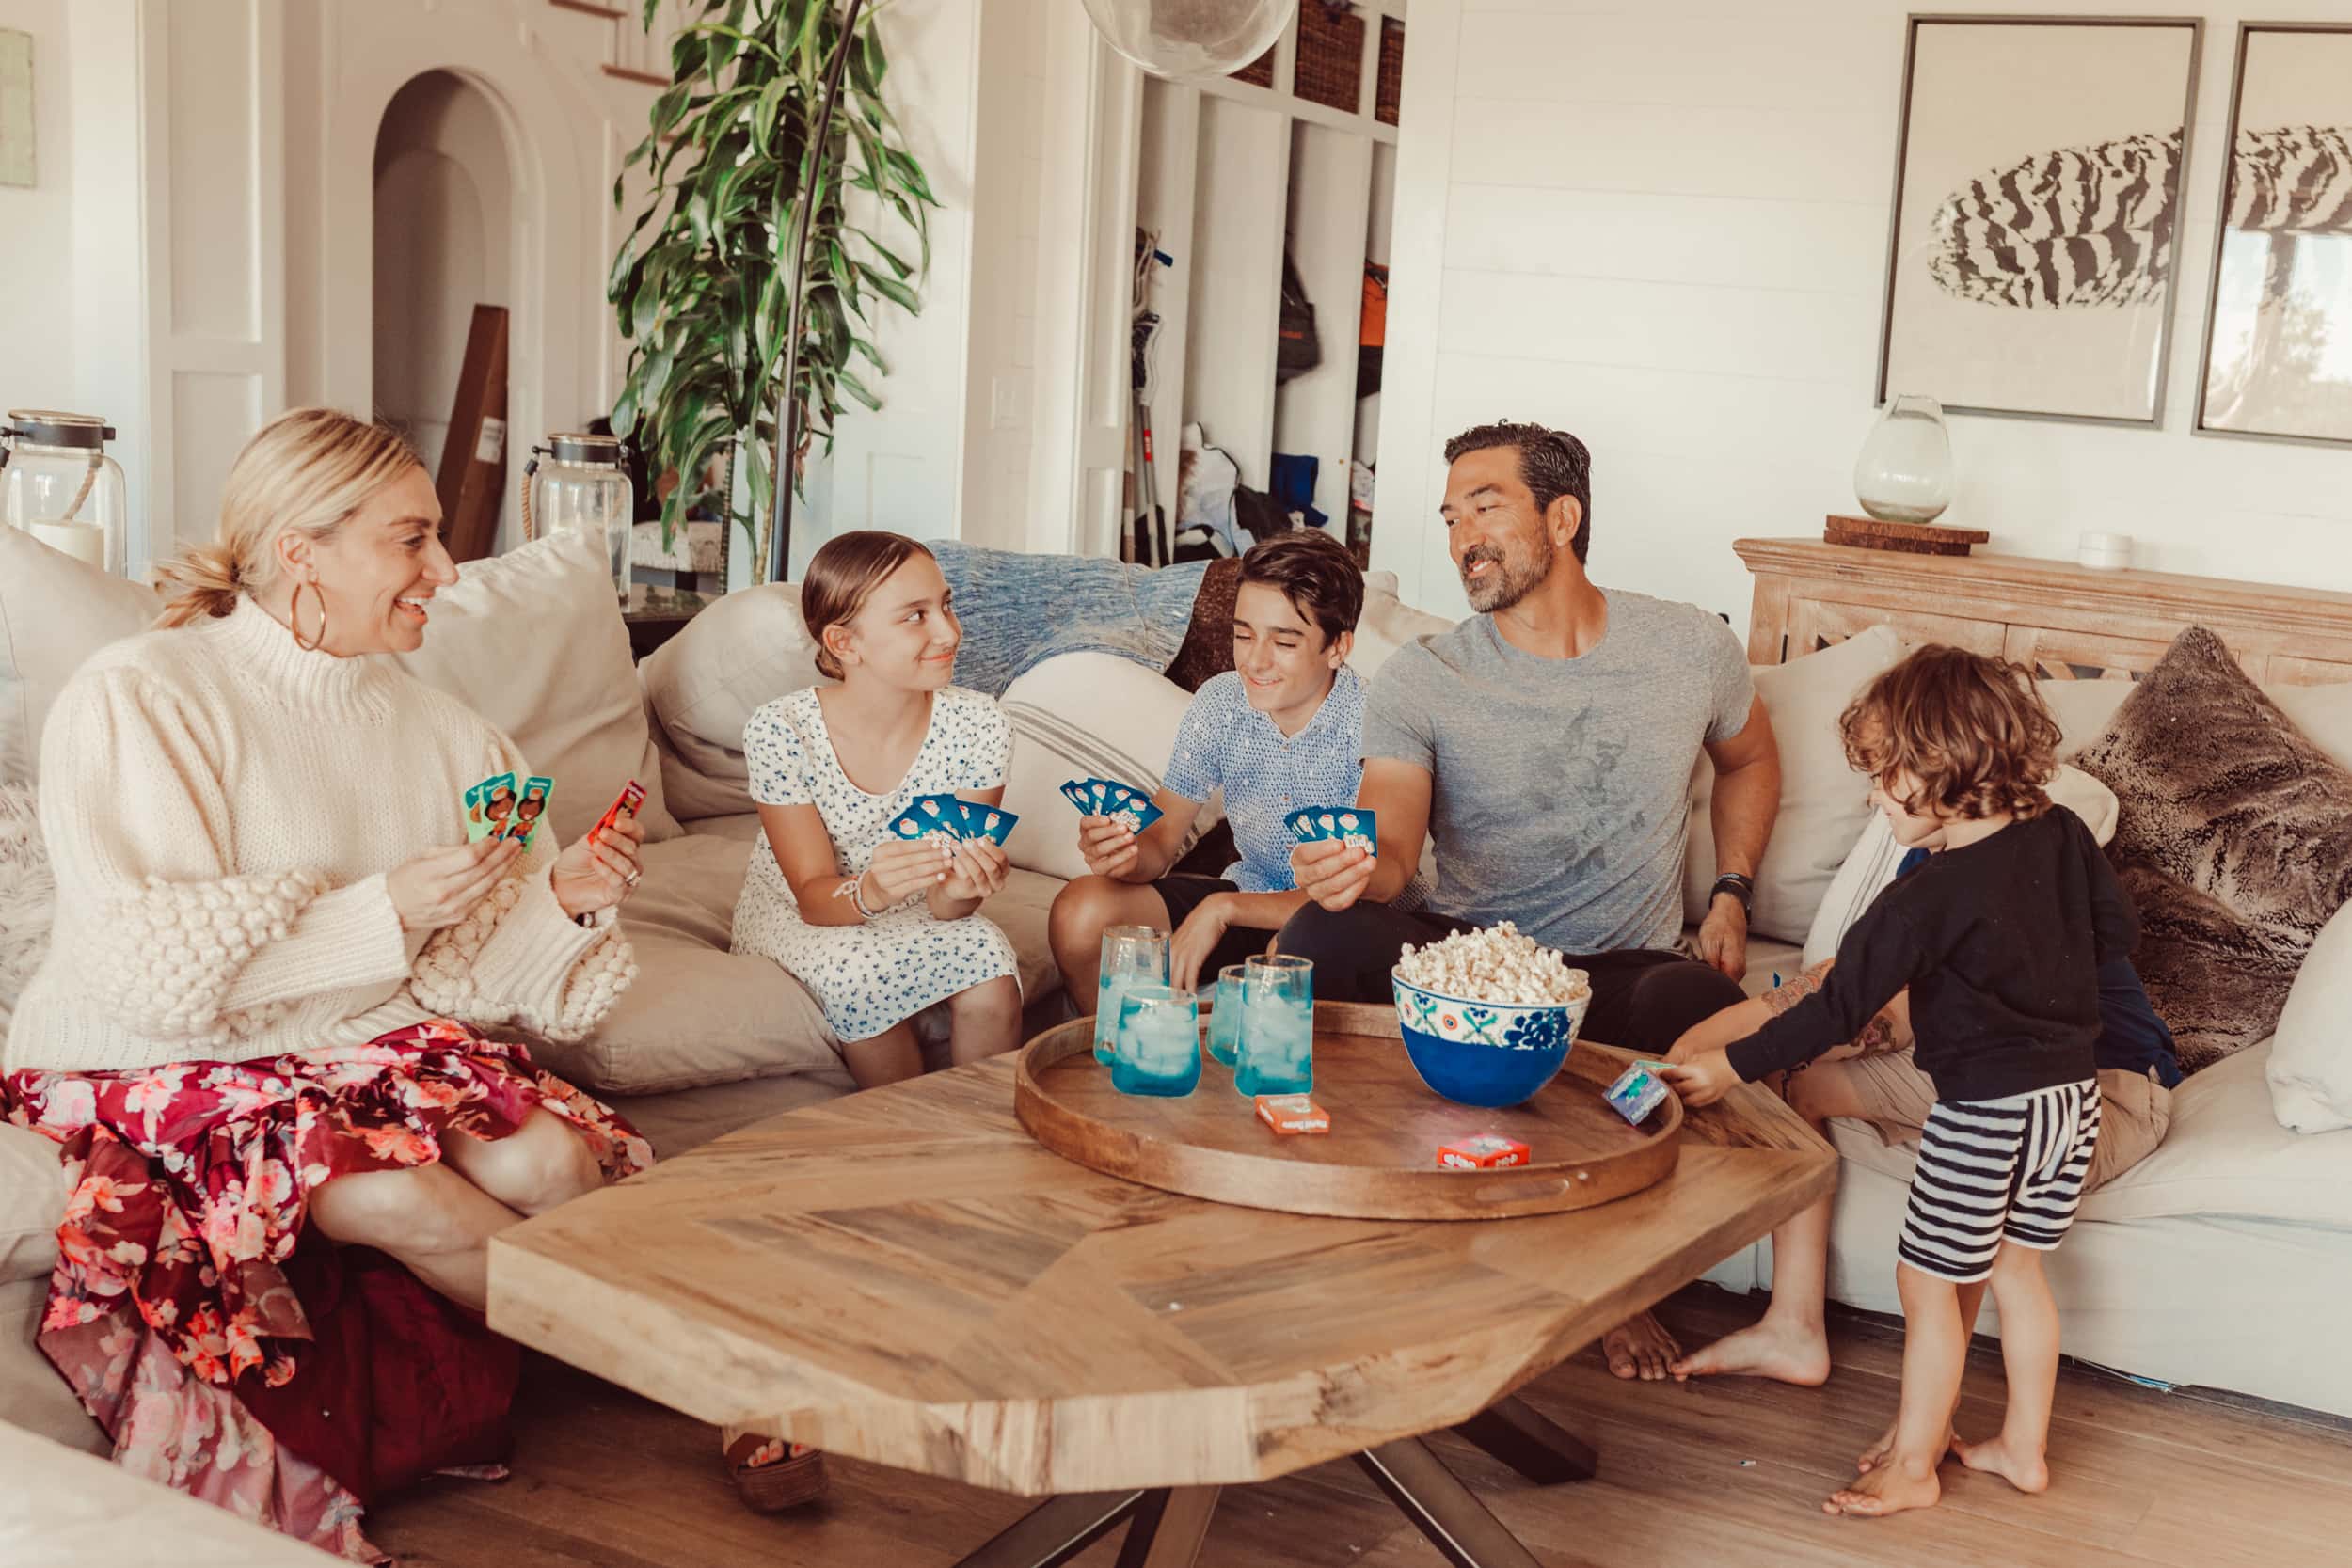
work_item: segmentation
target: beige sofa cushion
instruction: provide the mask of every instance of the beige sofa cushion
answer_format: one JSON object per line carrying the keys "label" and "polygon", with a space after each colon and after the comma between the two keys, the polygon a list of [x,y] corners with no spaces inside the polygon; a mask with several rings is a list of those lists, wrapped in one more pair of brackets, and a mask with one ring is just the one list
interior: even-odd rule
{"label": "beige sofa cushion", "polygon": [[680,820],[741,814],[753,810],[742,748],[743,727],[755,709],[777,696],[821,681],[799,610],[799,589],[795,584],[768,584],[731,593],[699,614],[639,666],[644,699],[664,751],[664,778]]}
{"label": "beige sofa cushion", "polygon": [[[1881,624],[1837,644],[1778,666],[1755,667],[1753,676],[1773,729],[1782,768],[1780,809],[1757,879],[1750,922],[1751,931],[1799,943],[1805,940],[1817,910],[1868,818],[1867,787],[1848,766],[1836,726],[1837,718],[1860,688],[1901,657],[1902,645],[1891,627]],[[1715,774],[1711,761],[1703,752],[1693,770],[1690,800],[1690,832],[1684,880],[1685,918],[1693,924],[1703,919],[1717,869],[1710,813]]]}
{"label": "beige sofa cushion", "polygon": [[581,1042],[540,1044],[533,1055],[566,1079],[593,1089],[644,1095],[763,1075],[838,1068],[838,1053],[813,997],[795,980],[767,959],[729,952],[733,910],[744,878],[748,850],[742,842],[697,832],[645,847],[643,881],[623,909],[623,926],[635,949],[641,974],[596,1030]]}
{"label": "beige sofa cushion", "polygon": [[22,531],[0,524],[0,783],[35,780],[41,727],[59,689],[95,649],[147,628],[164,603],[151,589],[106,574],[40,543]]}
{"label": "beige sofa cushion", "polygon": [[[1005,847],[1015,866],[1069,881],[1086,873],[1076,844],[1077,815],[1057,788],[1067,779],[1098,776],[1132,784],[1149,792],[1157,791],[1191,694],[1155,672],[1114,655],[1078,651],[1046,659],[1015,680],[1000,701],[1014,732],[1015,745],[1003,804],[1021,818]],[[1198,815],[1178,857],[1221,818],[1221,807],[1212,801]]]}
{"label": "beige sofa cushion", "polygon": [[[2264,1041],[2186,1079],[2172,1094],[2172,1118],[2163,1143],[2139,1164],[2084,1198],[2079,1218],[2093,1223],[2143,1221],[2170,1216],[2225,1216],[2352,1230],[2352,1132],[2301,1137],[2275,1121],[2265,1072],[2272,1046]],[[1887,1146],[1865,1122],[1833,1121],[1832,1142],[1846,1159],[1907,1181],[1915,1160],[1915,1148]]]}
{"label": "beige sofa cushion", "polygon": [[[732,920],[759,826],[754,816],[719,820],[644,850],[643,881],[624,909],[623,925],[636,950],[641,974],[596,1030],[582,1041],[534,1043],[533,1057],[572,1083],[612,1094],[650,1095],[770,1075],[841,1071],[838,1046],[814,999],[799,982],[769,959],[730,952]],[[1060,881],[1016,870],[983,912],[1007,931],[1018,953],[1024,997],[1035,998],[1058,982],[1045,936],[1047,911]],[[944,1037],[944,1009],[917,1024],[924,1038]]]}
{"label": "beige sofa cushion", "polygon": [[1398,579],[1393,572],[1366,573],[1364,601],[1348,663],[1367,682],[1399,648],[1421,638],[1450,629],[1456,623],[1403,603],[1398,594]]}
{"label": "beige sofa cushion", "polygon": [[2300,1133],[2345,1133],[2352,1126],[2352,903],[2347,903],[2324,925],[2292,984],[2277,1025],[2266,1073],[2275,1118],[2281,1126]]}
{"label": "beige sofa cushion", "polygon": [[560,843],[568,844],[589,831],[632,777],[648,791],[638,816],[652,840],[674,838],[680,831],[664,802],[662,771],[651,742],[629,645],[601,545],[570,531],[460,567],[460,581],[435,594],[430,625],[420,651],[389,657],[417,679],[454,695],[513,739],[533,769],[555,780],[551,816]]}
{"label": "beige sofa cushion", "polygon": [[56,1260],[56,1231],[64,1212],[65,1190],[57,1145],[45,1135],[0,1121],[0,1284],[25,1279],[46,1279]]}

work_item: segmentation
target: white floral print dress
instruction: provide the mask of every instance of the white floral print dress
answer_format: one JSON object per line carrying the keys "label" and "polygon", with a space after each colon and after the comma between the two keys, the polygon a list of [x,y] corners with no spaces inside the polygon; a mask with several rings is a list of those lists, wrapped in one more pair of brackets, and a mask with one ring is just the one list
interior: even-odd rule
{"label": "white floral print dress", "polygon": [[[806,921],[764,834],[755,843],[733,920],[732,948],[776,961],[813,993],[837,1040],[852,1042],[872,1038],[933,1004],[997,977],[1019,974],[1015,950],[1000,927],[977,913],[954,921],[935,920],[919,892],[861,926],[816,926]],[[1013,746],[1010,725],[993,700],[952,686],[935,693],[929,730],[904,778],[887,794],[867,793],[849,780],[838,763],[814,687],[766,703],[745,724],[744,746],[752,797],[762,804],[817,806],[833,843],[839,875],[864,872],[891,822],[921,794],[966,794],[1002,786]]]}

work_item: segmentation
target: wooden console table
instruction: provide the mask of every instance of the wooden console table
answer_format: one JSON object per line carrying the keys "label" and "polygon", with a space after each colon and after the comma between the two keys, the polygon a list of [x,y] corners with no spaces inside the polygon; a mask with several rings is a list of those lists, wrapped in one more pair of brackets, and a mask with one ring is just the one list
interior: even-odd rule
{"label": "wooden console table", "polygon": [[2352,594],[2136,570],[2099,570],[2066,562],[1998,555],[1935,557],[1837,546],[1812,539],[1742,539],[1733,546],[1756,578],[1748,648],[1751,663],[1777,664],[1835,643],[1874,625],[1890,624],[1908,643],[1947,642],[2025,664],[2043,679],[2132,679],[2153,666],[2183,626],[2201,625],[2219,636],[2255,680],[2275,686],[2352,682]]}

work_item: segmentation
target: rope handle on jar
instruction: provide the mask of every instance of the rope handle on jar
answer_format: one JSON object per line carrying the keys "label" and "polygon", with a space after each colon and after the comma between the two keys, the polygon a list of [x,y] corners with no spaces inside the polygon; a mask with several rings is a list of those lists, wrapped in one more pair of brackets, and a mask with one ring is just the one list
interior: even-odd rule
{"label": "rope handle on jar", "polygon": [[522,472],[520,508],[523,539],[525,543],[534,542],[537,536],[532,499],[532,481],[542,455],[551,455],[551,447],[534,446]]}

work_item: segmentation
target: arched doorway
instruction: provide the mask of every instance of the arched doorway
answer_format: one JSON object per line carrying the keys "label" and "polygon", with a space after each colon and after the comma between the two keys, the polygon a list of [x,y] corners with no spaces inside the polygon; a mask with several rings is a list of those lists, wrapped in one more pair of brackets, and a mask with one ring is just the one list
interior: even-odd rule
{"label": "arched doorway", "polygon": [[407,432],[434,471],[437,471],[475,304],[512,306],[517,210],[514,160],[500,107],[483,88],[453,71],[435,70],[414,76],[394,94],[378,126],[373,161],[373,400],[377,415]]}

